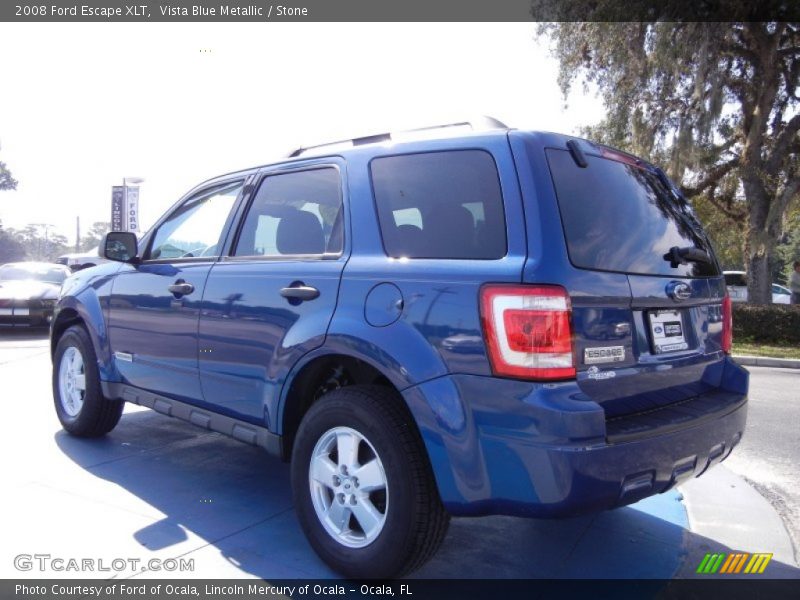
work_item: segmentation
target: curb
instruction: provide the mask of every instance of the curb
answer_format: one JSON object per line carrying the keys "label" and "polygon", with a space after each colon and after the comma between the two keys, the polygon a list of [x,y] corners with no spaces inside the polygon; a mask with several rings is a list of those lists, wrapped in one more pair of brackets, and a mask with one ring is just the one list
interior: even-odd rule
{"label": "curb", "polygon": [[764,552],[774,554],[769,566],[770,578],[797,578],[800,573],[790,536],[776,510],[760,493],[743,478],[724,466],[718,465],[702,476],[680,486],[690,526],[685,539],[685,561],[677,577],[698,577],[696,569],[706,553],[726,552]]}
{"label": "curb", "polygon": [[752,356],[744,356],[734,355],[733,358],[737,363],[743,366],[750,366],[771,367],[795,369],[800,369],[800,359],[787,359],[770,357]]}

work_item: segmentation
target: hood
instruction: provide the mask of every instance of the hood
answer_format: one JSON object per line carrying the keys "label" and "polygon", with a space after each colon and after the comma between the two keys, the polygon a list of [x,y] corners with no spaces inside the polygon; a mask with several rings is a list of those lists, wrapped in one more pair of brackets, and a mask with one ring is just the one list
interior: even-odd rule
{"label": "hood", "polygon": [[16,300],[39,299],[57,299],[61,285],[33,280],[15,280],[13,281],[0,281],[0,300]]}

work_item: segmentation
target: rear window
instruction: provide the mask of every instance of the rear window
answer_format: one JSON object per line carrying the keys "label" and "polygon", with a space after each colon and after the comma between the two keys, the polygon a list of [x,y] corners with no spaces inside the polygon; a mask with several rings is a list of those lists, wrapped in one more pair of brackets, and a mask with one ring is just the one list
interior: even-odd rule
{"label": "rear window", "polygon": [[629,273],[695,277],[720,275],[715,265],[704,262],[693,262],[673,268],[664,256],[673,247],[683,248],[694,247],[714,256],[705,241],[699,225],[683,201],[675,198],[654,173],[643,168],[613,160],[586,155],[588,166],[580,169],[567,150],[547,149],[547,156],[558,199],[570,260],[575,266],[588,269]]}
{"label": "rear window", "polygon": [[499,259],[506,255],[506,234],[502,198],[496,166],[491,155],[485,151],[465,150],[383,157],[371,161],[371,173],[384,247],[388,255],[394,257],[452,259]]}
{"label": "rear window", "polygon": [[747,287],[747,281],[745,273],[725,273],[724,275],[725,281],[727,286],[736,286]]}
{"label": "rear window", "polygon": [[779,285],[773,283],[772,288],[772,292],[773,294],[782,295],[790,295],[791,293],[789,290]]}

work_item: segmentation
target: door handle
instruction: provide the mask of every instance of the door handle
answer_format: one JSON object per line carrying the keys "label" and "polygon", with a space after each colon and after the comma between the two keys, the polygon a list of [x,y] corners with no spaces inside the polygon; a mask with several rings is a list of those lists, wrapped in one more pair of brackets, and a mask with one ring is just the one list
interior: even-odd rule
{"label": "door handle", "polygon": [[174,284],[168,286],[168,291],[177,296],[181,296],[191,294],[194,290],[194,286],[190,283],[185,282],[181,280],[177,280]]}
{"label": "door handle", "polygon": [[318,289],[310,286],[300,285],[293,285],[295,286],[285,287],[280,290],[280,295],[285,298],[303,300],[303,301],[316,299],[320,294]]}

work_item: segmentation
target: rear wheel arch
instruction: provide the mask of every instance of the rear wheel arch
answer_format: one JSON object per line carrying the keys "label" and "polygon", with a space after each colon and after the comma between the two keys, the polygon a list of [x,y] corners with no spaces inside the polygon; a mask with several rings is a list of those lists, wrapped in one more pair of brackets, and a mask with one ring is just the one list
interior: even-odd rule
{"label": "rear wheel arch", "polygon": [[382,371],[372,364],[360,358],[336,353],[315,357],[302,366],[288,383],[288,390],[283,399],[280,419],[283,457],[288,459],[291,455],[296,433],[304,416],[313,404],[326,393],[336,389],[353,385],[375,385],[385,387],[394,391],[400,404],[408,411],[414,421],[413,415],[403,399],[398,389]]}

